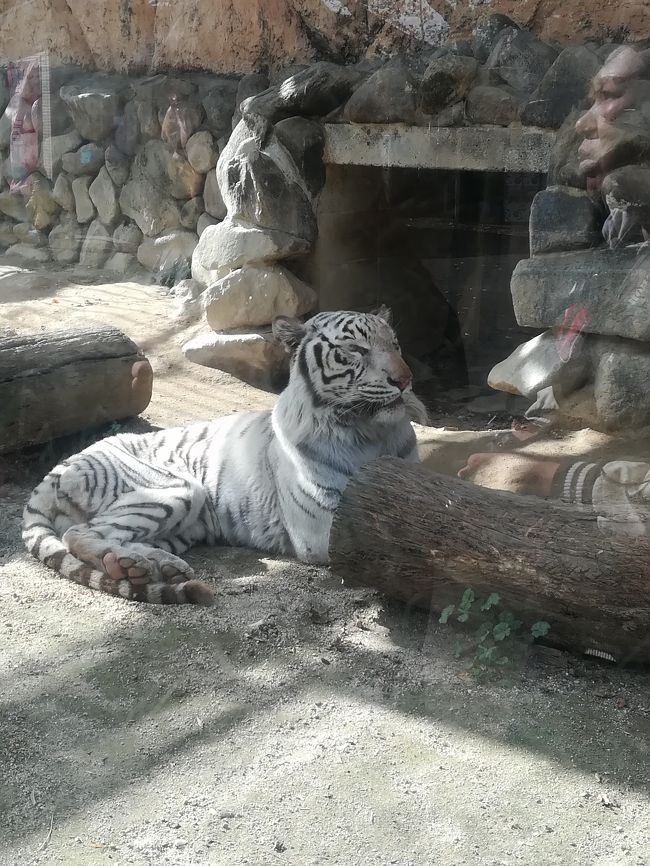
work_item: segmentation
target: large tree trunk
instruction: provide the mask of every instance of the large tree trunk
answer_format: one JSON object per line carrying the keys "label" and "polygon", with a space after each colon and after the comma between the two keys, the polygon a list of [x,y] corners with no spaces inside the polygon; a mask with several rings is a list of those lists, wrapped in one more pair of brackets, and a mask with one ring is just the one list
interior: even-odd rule
{"label": "large tree trunk", "polygon": [[330,539],[331,567],[336,574],[374,587],[391,596],[435,612],[459,601],[467,586],[479,593],[499,592],[502,606],[518,614],[528,624],[541,619],[551,624],[548,640],[580,652],[603,651],[618,661],[650,662],[650,544],[644,539],[602,535],[592,510],[486,489],[391,458],[383,458],[364,467],[347,485],[336,513]]}
{"label": "large tree trunk", "polygon": [[52,438],[139,414],[145,409],[151,398],[153,376],[150,365],[132,341],[115,327],[92,327],[83,329],[53,331],[30,335],[5,336],[0,330],[0,452],[16,450],[27,445],[42,443]]}

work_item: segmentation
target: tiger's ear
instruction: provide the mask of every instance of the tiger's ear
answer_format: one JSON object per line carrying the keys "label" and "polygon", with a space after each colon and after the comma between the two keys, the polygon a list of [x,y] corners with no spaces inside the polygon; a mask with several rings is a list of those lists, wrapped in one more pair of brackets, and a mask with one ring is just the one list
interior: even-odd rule
{"label": "tiger's ear", "polygon": [[385,321],[388,325],[392,325],[392,312],[390,308],[383,304],[377,309],[372,311],[371,314],[376,316],[380,318]]}
{"label": "tiger's ear", "polygon": [[285,349],[290,353],[296,350],[306,333],[303,323],[297,319],[284,316],[278,316],[273,320],[272,327],[272,332],[275,338],[284,345]]}

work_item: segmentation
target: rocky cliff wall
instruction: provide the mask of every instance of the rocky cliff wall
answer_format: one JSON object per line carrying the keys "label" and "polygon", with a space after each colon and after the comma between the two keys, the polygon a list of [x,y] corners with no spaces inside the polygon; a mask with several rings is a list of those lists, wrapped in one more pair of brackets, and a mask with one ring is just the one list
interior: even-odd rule
{"label": "rocky cliff wall", "polygon": [[48,49],[53,63],[72,62],[111,71],[138,72],[190,69],[241,73],[267,66],[273,68],[316,59],[350,62],[371,55],[421,48],[423,43],[438,44],[450,34],[469,33],[476,18],[488,12],[503,12],[548,40],[565,44],[585,41],[594,36],[615,40],[641,38],[650,33],[650,4],[645,0],[521,0],[325,0],[94,0],[0,0],[0,61],[15,60]]}

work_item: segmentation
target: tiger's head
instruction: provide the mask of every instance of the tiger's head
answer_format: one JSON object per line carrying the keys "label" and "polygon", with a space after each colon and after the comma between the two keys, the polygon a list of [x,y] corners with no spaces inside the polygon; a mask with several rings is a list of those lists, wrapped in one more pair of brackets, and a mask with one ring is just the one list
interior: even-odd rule
{"label": "tiger's head", "polygon": [[347,311],[319,313],[303,323],[296,319],[280,316],[273,323],[273,334],[292,355],[291,380],[302,382],[314,406],[332,409],[341,421],[372,417],[380,421],[390,421],[405,413],[414,420],[423,422],[427,412],[412,392],[412,373],[402,357],[398,341],[391,325],[391,314],[388,308],[382,307],[372,314]]}

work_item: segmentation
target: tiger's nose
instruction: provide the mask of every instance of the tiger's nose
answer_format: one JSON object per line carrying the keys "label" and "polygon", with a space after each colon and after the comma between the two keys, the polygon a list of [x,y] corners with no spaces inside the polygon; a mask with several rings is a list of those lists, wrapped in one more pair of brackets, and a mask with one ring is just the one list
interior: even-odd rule
{"label": "tiger's nose", "polygon": [[396,355],[388,373],[388,383],[399,388],[400,392],[405,390],[412,384],[412,372],[400,356]]}

